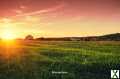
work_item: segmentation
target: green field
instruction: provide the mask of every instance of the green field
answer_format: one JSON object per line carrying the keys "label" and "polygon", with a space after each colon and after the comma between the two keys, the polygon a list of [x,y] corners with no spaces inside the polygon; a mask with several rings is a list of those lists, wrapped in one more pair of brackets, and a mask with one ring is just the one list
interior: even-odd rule
{"label": "green field", "polygon": [[[22,41],[21,43],[20,41],[20,46],[15,47],[13,46],[6,48],[9,49],[7,52],[12,52],[16,54],[10,55],[8,59],[6,59],[4,54],[2,54],[6,52],[6,49],[4,49],[1,45],[0,52],[0,79],[110,79],[110,70],[113,69],[120,69],[120,46],[120,42],[118,41],[97,41],[99,42],[93,41],[84,42],[72,41]],[[53,71],[58,72],[68,72],[65,74],[62,73],[58,74],[52,73]]]}

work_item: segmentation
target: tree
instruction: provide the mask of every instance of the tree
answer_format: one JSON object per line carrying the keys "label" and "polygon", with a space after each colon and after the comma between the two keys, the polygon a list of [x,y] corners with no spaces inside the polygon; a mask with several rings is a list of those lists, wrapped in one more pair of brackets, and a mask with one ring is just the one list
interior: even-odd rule
{"label": "tree", "polygon": [[33,40],[35,38],[31,35],[27,35],[25,38],[25,40]]}

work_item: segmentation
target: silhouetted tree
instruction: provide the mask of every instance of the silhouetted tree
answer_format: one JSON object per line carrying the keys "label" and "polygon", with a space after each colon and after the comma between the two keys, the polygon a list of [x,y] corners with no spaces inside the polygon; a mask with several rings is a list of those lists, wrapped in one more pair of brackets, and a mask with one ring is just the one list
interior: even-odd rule
{"label": "silhouetted tree", "polygon": [[35,38],[31,35],[27,35],[25,38],[25,40],[33,40]]}

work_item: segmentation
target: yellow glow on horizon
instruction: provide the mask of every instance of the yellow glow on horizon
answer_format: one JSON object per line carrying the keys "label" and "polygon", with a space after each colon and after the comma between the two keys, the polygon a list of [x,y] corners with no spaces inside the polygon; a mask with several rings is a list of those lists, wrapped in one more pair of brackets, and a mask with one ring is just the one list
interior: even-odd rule
{"label": "yellow glow on horizon", "polygon": [[15,32],[16,31],[13,27],[12,19],[6,18],[4,18],[2,19],[3,23],[1,26],[2,26],[1,31],[0,38],[3,40],[12,40],[16,38],[15,35],[14,31]]}
{"label": "yellow glow on horizon", "polygon": [[4,30],[2,33],[1,38],[4,40],[11,40],[15,39],[15,35],[10,31],[8,30]]}
{"label": "yellow glow on horizon", "polygon": [[84,20],[82,21],[78,19],[79,20],[62,20],[53,22],[48,20],[49,21],[44,21],[44,18],[41,16],[34,16],[26,15],[26,16],[18,18],[4,18],[0,20],[1,21],[0,26],[1,26],[0,29],[0,38],[4,39],[8,39],[23,38],[28,35],[30,34],[34,36],[35,38],[40,37],[64,37],[69,36],[67,37],[82,36],[96,36],[108,34],[113,33],[119,32],[120,30],[120,23],[118,22],[100,21],[88,19],[89,20]]}

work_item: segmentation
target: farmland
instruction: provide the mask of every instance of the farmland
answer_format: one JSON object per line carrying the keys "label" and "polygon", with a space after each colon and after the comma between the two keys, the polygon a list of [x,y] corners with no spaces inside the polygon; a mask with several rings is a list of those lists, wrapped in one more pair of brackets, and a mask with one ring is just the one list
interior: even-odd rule
{"label": "farmland", "polygon": [[[19,42],[17,46],[11,45],[13,46],[9,45],[6,48],[0,41],[0,79],[106,79],[110,78],[110,70],[113,69],[119,69],[120,63],[120,42],[118,41],[16,41]],[[52,73],[53,71],[58,72],[67,72],[66,74],[60,73],[62,74],[58,74]]]}

